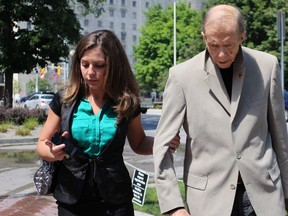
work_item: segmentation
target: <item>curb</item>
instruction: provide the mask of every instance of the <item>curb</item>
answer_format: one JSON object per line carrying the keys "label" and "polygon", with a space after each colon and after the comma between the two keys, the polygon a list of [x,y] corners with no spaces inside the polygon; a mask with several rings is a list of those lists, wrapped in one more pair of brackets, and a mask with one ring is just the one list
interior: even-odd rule
{"label": "curb", "polygon": [[10,139],[0,139],[0,145],[2,146],[19,145],[28,145],[35,144],[38,140],[38,138],[34,137],[32,138],[26,138]]}

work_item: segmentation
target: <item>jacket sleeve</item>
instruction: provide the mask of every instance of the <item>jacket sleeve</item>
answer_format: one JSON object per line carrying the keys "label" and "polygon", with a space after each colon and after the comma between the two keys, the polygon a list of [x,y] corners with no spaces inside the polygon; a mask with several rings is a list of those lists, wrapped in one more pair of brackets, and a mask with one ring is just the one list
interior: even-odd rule
{"label": "jacket sleeve", "polygon": [[269,127],[271,133],[273,148],[275,152],[277,157],[277,161],[280,169],[281,174],[281,178],[284,191],[285,198],[288,199],[288,146],[287,129],[285,120],[284,109],[284,98],[281,83],[280,75],[280,71],[278,65],[276,57],[275,60],[275,65],[272,73],[271,82],[270,96],[269,105],[268,115]]}
{"label": "jacket sleeve", "polygon": [[153,150],[155,171],[155,176],[156,188],[158,196],[161,212],[164,213],[179,207],[184,207],[183,200],[182,200],[174,167],[172,154],[169,151],[169,142],[173,139],[180,129],[182,125],[186,110],[185,98],[180,84],[177,80],[176,73],[173,69],[170,69],[169,76],[165,89],[163,97],[163,104],[161,117],[157,127]]}

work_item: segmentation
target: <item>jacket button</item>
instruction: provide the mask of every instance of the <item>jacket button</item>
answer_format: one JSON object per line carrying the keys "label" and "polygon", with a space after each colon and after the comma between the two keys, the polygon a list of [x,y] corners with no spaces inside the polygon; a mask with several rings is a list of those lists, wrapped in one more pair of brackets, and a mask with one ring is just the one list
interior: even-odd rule
{"label": "jacket button", "polygon": [[239,161],[241,158],[241,154],[239,152],[236,156],[236,157]]}
{"label": "jacket button", "polygon": [[233,184],[231,184],[230,187],[231,190],[235,190],[236,188],[237,187]]}

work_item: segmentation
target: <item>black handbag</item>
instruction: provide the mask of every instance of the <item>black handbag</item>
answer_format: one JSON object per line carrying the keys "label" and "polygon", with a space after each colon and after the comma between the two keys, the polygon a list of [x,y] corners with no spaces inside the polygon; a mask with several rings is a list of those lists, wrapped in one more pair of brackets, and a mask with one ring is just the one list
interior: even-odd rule
{"label": "black handbag", "polygon": [[[54,191],[55,187],[56,176],[57,166],[59,162],[55,161],[56,162],[50,162],[43,160],[42,159],[42,164],[35,173],[34,176],[33,181],[34,179],[34,184],[39,195],[46,195],[51,193]],[[61,144],[62,138],[61,140],[61,136],[59,132],[56,132],[51,138],[50,140],[56,145]]]}
{"label": "black handbag", "polygon": [[42,166],[35,172],[34,177],[34,183],[37,191],[39,195],[45,195],[49,194],[53,192],[55,188],[55,184],[58,162],[50,162],[43,160]]}

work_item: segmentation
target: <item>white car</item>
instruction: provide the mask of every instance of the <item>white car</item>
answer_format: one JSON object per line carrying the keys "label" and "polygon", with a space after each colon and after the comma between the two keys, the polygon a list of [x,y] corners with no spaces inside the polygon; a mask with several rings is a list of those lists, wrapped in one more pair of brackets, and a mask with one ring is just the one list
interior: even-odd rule
{"label": "white car", "polygon": [[54,93],[41,92],[39,93],[35,93],[27,99],[24,103],[24,108],[34,109],[35,108],[46,109],[46,111],[49,107],[49,104],[52,100],[54,96]]}

